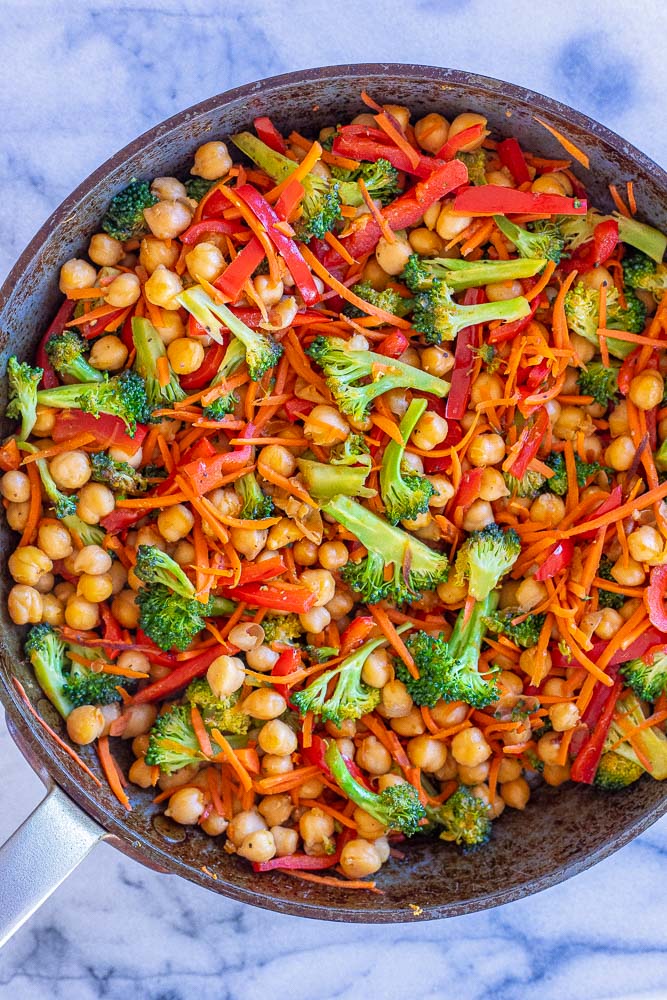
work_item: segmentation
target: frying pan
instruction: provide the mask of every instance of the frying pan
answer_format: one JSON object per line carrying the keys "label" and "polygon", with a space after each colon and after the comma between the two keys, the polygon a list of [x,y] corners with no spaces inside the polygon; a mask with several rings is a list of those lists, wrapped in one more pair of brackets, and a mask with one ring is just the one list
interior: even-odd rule
{"label": "frying pan", "polygon": [[[219,841],[169,822],[151,802],[152,792],[132,791],[133,811],[127,813],[106,788],[98,789],[40,729],[18,696],[10,678],[17,676],[44,718],[63,734],[64,725],[41,693],[22,654],[23,630],[13,625],[6,612],[7,576],[0,583],[0,693],[10,731],[25,757],[47,786],[46,799],[0,850],[0,944],[8,938],[103,838],[147,866],[188,879],[223,895],[261,907],[320,919],[381,923],[450,916],[494,906],[540,890],[579,873],[630,841],[667,811],[667,794],[660,783],[646,778],[622,794],[606,795],[580,786],[537,789],[524,813],[506,810],[487,848],[467,856],[440,842],[417,838],[406,847],[407,859],[387,865],[377,880],[385,894],[353,893],[298,883],[280,874],[255,875],[245,863],[223,852]],[[590,156],[591,172],[585,177],[593,203],[610,210],[607,184],[636,180],[640,216],[667,230],[667,174],[646,156],[601,125],[560,104],[523,88],[464,72],[414,65],[342,65],[292,73],[238,88],[194,106],[148,131],[101,166],[58,208],[26,248],[0,291],[0,332],[2,352],[29,358],[58,303],[57,273],[63,261],[84,252],[110,198],[134,176],[182,175],[200,143],[247,128],[255,116],[269,114],[284,133],[296,128],[312,132],[323,125],[351,119],[360,109],[359,91],[364,87],[379,101],[409,105],[415,118],[435,109],[449,117],[465,109],[484,112],[494,133],[516,135],[524,147],[557,157],[562,150],[533,118],[535,113],[573,139]],[[2,552],[9,554],[17,542],[2,520],[0,535]],[[95,769],[94,753],[85,747],[80,752]]]}

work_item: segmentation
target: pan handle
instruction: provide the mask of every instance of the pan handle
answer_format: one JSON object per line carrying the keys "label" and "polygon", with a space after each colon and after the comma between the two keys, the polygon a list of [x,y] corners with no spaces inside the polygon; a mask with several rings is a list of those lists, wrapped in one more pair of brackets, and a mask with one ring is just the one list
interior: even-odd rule
{"label": "pan handle", "polygon": [[72,802],[60,788],[54,785],[43,800],[13,835],[0,848],[0,948],[4,945],[31,915],[35,912],[105,836],[106,831]]}

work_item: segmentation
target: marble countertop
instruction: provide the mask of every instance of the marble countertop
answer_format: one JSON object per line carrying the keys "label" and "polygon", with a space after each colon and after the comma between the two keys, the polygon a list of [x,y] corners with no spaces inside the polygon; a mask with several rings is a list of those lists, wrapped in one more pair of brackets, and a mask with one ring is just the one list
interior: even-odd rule
{"label": "marble countertop", "polygon": [[[667,93],[663,56],[667,8],[649,0],[591,0],[587,5],[521,0],[492,6],[480,0],[395,0],[283,3],[278,0],[232,0],[215,6],[202,0],[85,0],[66,6],[51,0],[3,0],[2,72],[3,139],[0,150],[0,275],[4,275],[38,226],[79,181],[115,150],[158,121],[213,94],[257,78],[308,66],[365,61],[421,62],[463,68],[516,82],[572,104],[619,132],[662,163],[667,163],[663,116]],[[562,1000],[661,1000],[667,997],[666,907],[662,891],[667,844],[667,818],[616,855],[562,886],[492,911],[426,924],[368,928],[312,922],[251,909],[174,878],[154,874],[105,846],[99,848],[0,953],[0,1000],[127,1000],[253,1000],[283,994],[293,999],[352,1000],[362,996],[387,1000]],[[39,801],[43,789],[0,723],[0,838],[2,842]]]}

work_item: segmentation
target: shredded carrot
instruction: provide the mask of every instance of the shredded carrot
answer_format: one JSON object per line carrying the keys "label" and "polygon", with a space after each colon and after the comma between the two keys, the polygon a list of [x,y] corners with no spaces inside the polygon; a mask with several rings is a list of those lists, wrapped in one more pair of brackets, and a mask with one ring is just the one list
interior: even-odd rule
{"label": "shredded carrot", "polygon": [[324,237],[329,246],[333,249],[344,259],[346,263],[352,266],[356,263],[355,259],[350,255],[345,246],[333,233],[327,232]]}
{"label": "shredded carrot", "polygon": [[[105,292],[101,287],[97,286],[92,286],[94,287],[69,289],[66,294],[66,298],[72,300],[99,299],[104,297]],[[81,318],[79,318],[79,322],[81,322]]]}
{"label": "shredded carrot", "polygon": [[25,467],[41,459],[47,459],[66,451],[74,450],[83,448],[95,440],[94,435],[88,432],[82,432],[65,441],[53,444],[32,454],[28,454],[23,458],[22,463]]}
{"label": "shredded carrot", "polygon": [[20,546],[29,545],[36,536],[42,509],[41,502],[41,482],[37,466],[33,465],[29,465],[26,469],[30,484],[30,496],[28,514],[20,542]]}
{"label": "shredded carrot", "polygon": [[589,158],[573,141],[569,139],[554,127],[536,115],[533,115],[534,120],[544,127],[563,147],[569,154],[587,169],[591,168]]}
{"label": "shredded carrot", "polygon": [[532,288],[528,292],[524,293],[524,297],[529,301],[531,301],[539,295],[548,285],[556,269],[556,263],[549,260],[541,276]]}
{"label": "shredded carrot", "polygon": [[366,882],[359,880],[348,880],[344,878],[336,878],[332,876],[326,876],[318,875],[312,872],[287,868],[279,868],[275,870],[281,873],[297,879],[329,887],[333,887],[341,889],[354,890],[364,889],[379,894],[383,894],[383,890],[378,889],[375,882]]}
{"label": "shredded carrot", "polygon": [[101,765],[108,783],[114,795],[127,811],[131,811],[132,809],[129,799],[123,788],[119,775],[117,764],[111,754],[109,747],[109,737],[103,736],[98,739],[97,746],[98,754]]}
{"label": "shredded carrot", "polygon": [[392,244],[396,242],[396,237],[382,213],[372,198],[362,178],[360,178],[357,182],[365,203],[380,229],[383,237],[387,243]]}
{"label": "shredded carrot", "polygon": [[637,213],[637,205],[634,192],[634,183],[631,179],[626,182],[626,188],[628,200],[628,204],[630,211],[633,216]]}
{"label": "shredded carrot", "polygon": [[166,356],[163,355],[158,357],[156,367],[159,385],[163,387],[169,384],[171,375],[169,361]]}
{"label": "shredded carrot", "polygon": [[87,323],[98,320],[118,311],[118,307],[114,306],[103,305],[94,309],[87,313],[82,317],[78,317],[71,320],[63,325],[67,328],[79,325],[83,322]]}
{"label": "shredded carrot", "polygon": [[632,217],[629,209],[626,205],[614,184],[609,184],[608,188],[613,201],[619,213],[627,218]]}
{"label": "shredded carrot", "polygon": [[419,674],[413,658],[386,612],[386,610],[379,604],[368,605],[368,608],[389,643],[403,662],[413,678],[418,678]]}
{"label": "shredded carrot", "polygon": [[229,763],[237,775],[242,787],[246,791],[250,791],[253,786],[251,776],[236,755],[230,744],[217,728],[212,728],[212,735],[213,739],[221,748],[221,754],[223,759]]}

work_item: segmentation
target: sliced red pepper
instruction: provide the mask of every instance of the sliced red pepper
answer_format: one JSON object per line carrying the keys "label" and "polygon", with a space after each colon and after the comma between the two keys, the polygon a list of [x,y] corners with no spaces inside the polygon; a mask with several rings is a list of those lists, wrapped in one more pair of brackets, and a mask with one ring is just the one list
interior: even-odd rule
{"label": "sliced red pepper", "polygon": [[214,287],[221,291],[233,302],[238,298],[244,285],[254,271],[265,258],[265,253],[261,243],[257,237],[253,237],[223,272],[213,283]]}
{"label": "sliced red pepper", "polygon": [[301,399],[297,397],[293,397],[287,400],[283,406],[288,420],[292,423],[294,423],[306,416],[312,411],[316,404],[310,401]]}
{"label": "sliced red pepper", "polygon": [[[614,672],[611,668],[632,659],[641,658],[654,646],[664,644],[667,636],[654,627],[650,627],[631,643],[627,648],[618,650],[613,654],[606,671],[611,677]],[[555,648],[552,652],[552,659],[555,666],[560,667],[576,666],[577,662]],[[610,644],[606,641],[598,641],[593,644],[592,648],[586,651],[586,655],[595,663]]]}
{"label": "sliced red pepper", "polygon": [[585,200],[550,194],[543,194],[503,187],[498,185],[483,185],[468,188],[457,195],[454,202],[454,211],[473,216],[486,215],[538,214],[579,215],[586,214],[588,204]]}
{"label": "sliced red pepper", "polygon": [[190,226],[179,238],[181,242],[187,245],[197,243],[200,238],[207,233],[221,233],[231,236],[247,231],[240,220],[211,219],[201,221]]}
{"label": "sliced red pepper", "polygon": [[277,857],[265,862],[252,862],[253,871],[260,873],[275,870],[293,870],[316,871],[329,869],[336,866],[341,858],[338,849],[333,855],[314,856],[303,854],[294,854],[281,857]]}
{"label": "sliced red pepper", "polygon": [[21,464],[22,456],[18,448],[15,438],[9,438],[4,444],[0,446],[0,469],[5,472],[18,470]]}
{"label": "sliced red pepper", "polygon": [[534,575],[535,580],[542,581],[553,578],[557,573],[571,564],[574,553],[574,545],[571,539],[563,539],[552,547],[545,559]]}
{"label": "sliced red pepper", "polygon": [[463,147],[481,136],[483,129],[482,124],[476,124],[464,130],[446,141],[436,155],[436,158],[446,161],[452,160]]}
{"label": "sliced red pepper", "polygon": [[132,331],[132,321],[133,315],[131,311],[124,321],[121,332],[121,339],[128,352],[131,353],[135,348],[135,346]]}
{"label": "sliced red pepper", "polygon": [[287,147],[285,141],[280,133],[268,116],[260,116],[254,119],[253,124],[258,137],[263,142],[272,149],[277,152],[283,154],[287,153]]}
{"label": "sliced red pepper", "polygon": [[[622,505],[623,495],[621,485],[614,487],[606,499],[594,510],[590,514],[587,520],[595,520],[603,515],[611,512]],[[595,537],[598,529],[593,529],[590,531],[583,532],[578,536],[582,540],[586,540]]]}
{"label": "sliced red pepper", "polygon": [[43,369],[43,375],[39,386],[47,389],[56,387],[61,384],[46,352],[46,345],[51,338],[62,333],[67,322],[72,318],[75,307],[75,301],[65,299],[61,305],[46,332],[40,342],[36,352],[36,364]]}
{"label": "sliced red pepper", "polygon": [[539,388],[550,374],[550,368],[549,364],[546,360],[542,360],[537,364],[523,370],[524,376],[522,384],[526,391],[526,394],[530,394]]}
{"label": "sliced red pepper", "polygon": [[276,213],[281,219],[290,220],[293,214],[303,198],[305,193],[304,186],[296,179],[292,179],[287,185],[280,195],[274,206]]}
{"label": "sliced red pepper", "polygon": [[[434,457],[426,455],[423,459],[424,470],[427,475],[450,471],[452,463],[451,455]],[[463,437],[463,431],[459,422],[451,421],[448,426],[447,435],[444,441],[440,443],[439,450],[444,450],[459,444]]]}
{"label": "sliced red pepper", "polygon": [[[201,496],[223,485],[224,479],[232,473],[240,470],[250,463],[252,456],[252,446],[245,445],[225,453],[215,453],[208,457],[199,457],[194,460],[182,464],[179,471],[187,478],[197,494]],[[248,423],[239,436],[244,437],[252,437],[255,429],[253,423]]]}
{"label": "sliced red pepper", "polygon": [[341,636],[341,655],[347,655],[360,646],[367,640],[372,632],[377,626],[375,619],[371,616],[358,616],[346,627]]}
{"label": "sliced red pepper", "polygon": [[628,395],[631,382],[634,376],[637,363],[642,348],[638,346],[629,353],[623,361],[618,372],[618,382],[619,390],[624,396]]}
{"label": "sliced red pepper", "polygon": [[593,238],[582,244],[568,260],[563,260],[560,265],[560,270],[566,273],[576,270],[579,274],[583,274],[604,263],[611,257],[615,250],[619,240],[618,221],[611,219],[598,224],[593,231]]}
{"label": "sliced red pepper", "polygon": [[121,642],[125,641],[125,637],[123,629],[105,603],[100,603],[99,608],[103,623],[103,638],[110,642]]}
{"label": "sliced red pepper", "polygon": [[550,422],[548,412],[545,407],[541,407],[536,411],[534,421],[526,425],[522,431],[518,441],[520,447],[517,456],[509,469],[509,473],[518,479],[522,479],[528,470],[530,464],[537,455],[541,444]]}
{"label": "sliced red pepper", "polygon": [[[451,380],[451,388],[446,402],[445,415],[447,419],[460,420],[464,416],[469,402],[472,384],[472,375],[475,357],[474,349],[479,343],[481,327],[479,325],[463,328],[456,337],[455,359]],[[483,288],[471,288],[466,290],[463,301],[463,305],[473,305],[480,304],[487,299]]]}
{"label": "sliced red pepper", "polygon": [[105,331],[105,329],[121,318],[126,309],[122,308],[90,322],[83,322],[83,316],[78,328],[82,336],[88,340],[98,337]]}
{"label": "sliced red pepper", "polygon": [[[271,675],[272,678],[285,677],[295,672],[300,669],[302,664],[301,657],[301,652],[297,647],[291,646],[287,646],[280,654],[278,659],[272,668]],[[289,693],[290,689],[288,685],[280,684],[274,682],[273,687],[289,701]]]}
{"label": "sliced red pepper", "polygon": [[527,316],[515,321],[501,324],[488,333],[487,340],[488,344],[496,344],[506,342],[513,339],[519,333],[528,327],[532,321],[538,309],[542,305],[543,300],[541,295],[536,295],[530,302],[530,312]]}
{"label": "sliced red pepper", "polygon": [[644,592],[644,602],[647,608],[649,619],[652,625],[663,633],[667,633],[667,610],[665,606],[665,597],[667,593],[667,565],[662,565],[651,568],[649,587]]}
{"label": "sliced red pepper", "polygon": [[311,305],[318,301],[320,296],[312,274],[295,241],[278,230],[275,225],[281,221],[273,208],[260,192],[250,185],[246,184],[234,189],[235,193],[249,208],[265,228],[268,236],[282,257],[294,280],[305,304]]}
{"label": "sliced red pepper", "polygon": [[268,580],[279,576],[286,571],[286,565],[280,555],[276,555],[259,563],[247,563],[243,564],[238,585],[254,582]]}
{"label": "sliced red pepper", "polygon": [[203,362],[197,370],[189,374],[180,377],[180,383],[182,388],[188,391],[198,389],[209,384],[217,373],[225,354],[226,346],[214,342],[206,351]]}
{"label": "sliced red pepper", "polygon": [[251,583],[224,590],[224,596],[243,602],[255,607],[262,607],[287,613],[304,614],[313,607],[317,595],[306,587],[296,587],[287,589],[270,581]]}
{"label": "sliced red pepper", "polygon": [[137,424],[134,437],[128,435],[124,422],[119,418],[106,414],[101,414],[97,417],[76,409],[68,409],[57,412],[52,435],[54,442],[59,443],[82,433],[89,433],[95,436],[98,446],[103,449],[117,447],[131,455],[136,453],[141,446],[149,428],[142,424]]}
{"label": "sliced red pepper", "polygon": [[132,702],[137,704],[160,701],[174,694],[184,688],[192,681],[204,675],[213,661],[221,654],[221,647],[217,645],[186,661],[179,661],[179,665],[167,676],[141,690],[132,698]]}
{"label": "sliced red pepper", "polygon": [[[229,307],[231,312],[248,326],[253,329],[258,329],[265,319],[259,309],[245,306]],[[324,318],[321,313],[313,309],[298,312],[292,320],[290,325],[294,327],[299,326],[316,321],[320,321]],[[273,309],[269,309],[269,323],[275,322],[279,318],[279,314],[275,313]],[[200,326],[200,332],[205,333],[205,331]]]}
{"label": "sliced red pepper", "polygon": [[603,752],[605,740],[610,727],[616,706],[617,700],[623,686],[622,680],[617,678],[613,686],[609,689],[604,708],[593,730],[577,755],[572,765],[570,775],[572,780],[582,783],[592,784]]}
{"label": "sliced red pepper", "polygon": [[483,472],[483,468],[473,468],[463,473],[458,489],[451,502],[452,509],[458,509],[467,510],[473,502],[479,498],[479,493]]}
{"label": "sliced red pepper", "polygon": [[521,185],[531,180],[527,164],[519,143],[517,139],[512,137],[504,140],[498,144],[496,151],[502,164],[510,171],[517,185]]}
{"label": "sliced red pepper", "polygon": [[210,193],[205,202],[202,214],[202,220],[204,220],[220,216],[229,209],[229,202],[226,198],[220,191],[216,189]]}
{"label": "sliced red pepper", "polygon": [[409,346],[410,342],[402,331],[395,329],[384,337],[375,347],[375,352],[391,358],[399,358]]}
{"label": "sliced red pepper", "polygon": [[360,161],[375,162],[381,159],[387,159],[397,170],[423,178],[427,177],[442,164],[441,160],[421,154],[415,166],[406,153],[390,142],[386,134],[380,130],[361,125],[350,125],[341,128],[334,139],[332,146],[333,153]]}

